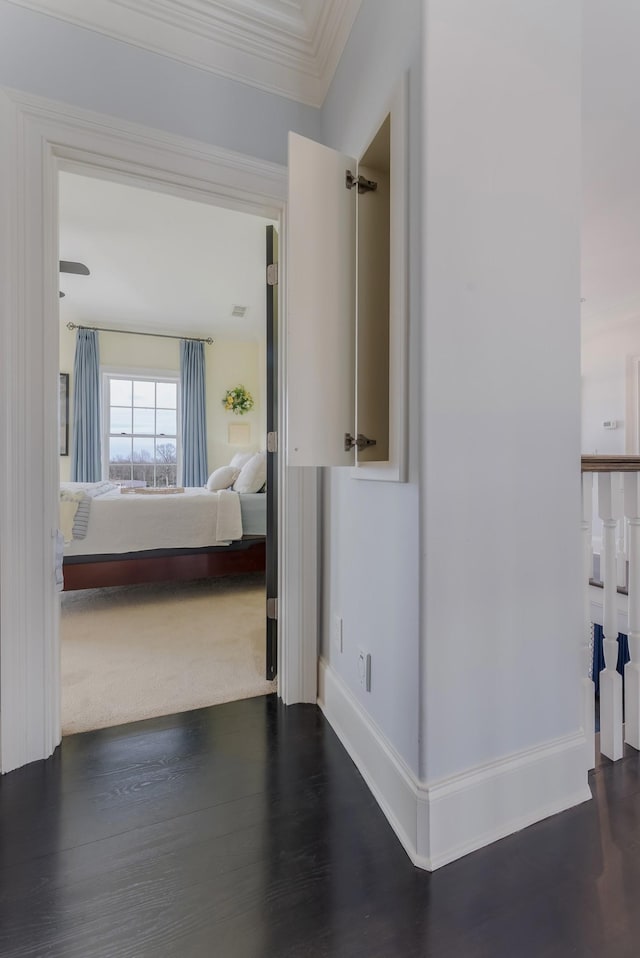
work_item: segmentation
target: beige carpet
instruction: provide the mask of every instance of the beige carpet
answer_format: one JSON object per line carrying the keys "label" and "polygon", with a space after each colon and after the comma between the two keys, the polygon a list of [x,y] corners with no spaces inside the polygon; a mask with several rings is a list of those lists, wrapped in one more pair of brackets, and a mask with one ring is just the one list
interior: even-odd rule
{"label": "beige carpet", "polygon": [[275,683],[265,681],[265,595],[263,577],[245,576],[226,579],[90,590],[61,594],[62,684],[62,734],[69,734],[275,692]]}

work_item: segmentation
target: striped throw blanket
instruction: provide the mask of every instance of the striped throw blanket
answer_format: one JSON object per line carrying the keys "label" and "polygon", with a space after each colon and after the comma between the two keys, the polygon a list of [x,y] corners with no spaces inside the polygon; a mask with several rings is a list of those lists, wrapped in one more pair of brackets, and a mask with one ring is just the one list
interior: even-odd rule
{"label": "striped throw blanket", "polygon": [[74,539],[81,539],[86,537],[88,528],[91,498],[83,492],[72,492],[60,490],[60,513],[59,524],[66,545]]}

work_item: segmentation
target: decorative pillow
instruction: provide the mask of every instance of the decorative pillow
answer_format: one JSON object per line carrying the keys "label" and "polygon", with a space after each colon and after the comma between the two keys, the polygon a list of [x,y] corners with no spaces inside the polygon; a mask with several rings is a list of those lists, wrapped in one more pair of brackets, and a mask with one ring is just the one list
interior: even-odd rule
{"label": "decorative pillow", "polygon": [[231,465],[218,468],[209,476],[206,486],[208,491],[218,491],[226,489],[232,486],[240,474],[240,469]]}
{"label": "decorative pillow", "polygon": [[230,463],[230,465],[240,470],[252,459],[255,454],[254,452],[249,452],[243,453],[237,452],[233,457]]}
{"label": "decorative pillow", "polygon": [[242,468],[239,475],[234,484],[233,489],[239,493],[257,493],[266,482],[266,452],[262,451],[255,454]]}

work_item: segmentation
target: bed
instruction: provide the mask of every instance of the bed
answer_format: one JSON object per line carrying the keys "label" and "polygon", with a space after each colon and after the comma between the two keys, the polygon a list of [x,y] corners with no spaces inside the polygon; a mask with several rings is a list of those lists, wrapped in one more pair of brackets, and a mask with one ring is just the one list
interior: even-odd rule
{"label": "bed", "polygon": [[265,493],[238,494],[229,490],[210,492],[201,488],[158,493],[153,490],[125,490],[108,483],[63,483],[61,487],[61,526],[65,540],[63,563],[63,591],[119,585],[213,577],[265,571],[266,499]]}

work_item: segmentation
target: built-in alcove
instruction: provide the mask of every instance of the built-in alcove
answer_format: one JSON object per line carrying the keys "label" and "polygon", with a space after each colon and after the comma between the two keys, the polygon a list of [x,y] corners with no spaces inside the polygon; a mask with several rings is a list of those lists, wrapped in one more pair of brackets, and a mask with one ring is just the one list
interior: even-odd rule
{"label": "built-in alcove", "polygon": [[389,371],[390,271],[390,141],[391,119],[388,114],[358,165],[358,179],[373,186],[358,195],[357,213],[356,353],[356,435],[375,440],[375,445],[356,446],[356,463],[388,462],[389,456]]}
{"label": "built-in alcove", "polygon": [[290,466],[353,466],[355,478],[404,481],[406,477],[406,360],[407,356],[406,233],[406,93],[404,84],[384,113],[358,160],[292,133],[289,139],[289,236],[287,356],[291,367],[287,403],[287,456]]}

